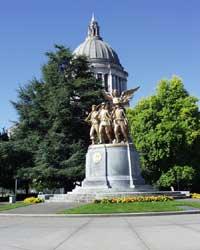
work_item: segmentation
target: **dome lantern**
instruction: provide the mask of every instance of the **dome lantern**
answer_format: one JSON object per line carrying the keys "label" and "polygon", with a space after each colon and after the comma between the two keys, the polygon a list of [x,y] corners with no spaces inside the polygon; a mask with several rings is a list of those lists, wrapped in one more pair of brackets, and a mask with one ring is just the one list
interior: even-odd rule
{"label": "dome lantern", "polygon": [[88,37],[97,37],[97,38],[102,40],[100,36],[100,28],[97,21],[96,22],[95,18],[93,13],[91,21],[88,27]]}

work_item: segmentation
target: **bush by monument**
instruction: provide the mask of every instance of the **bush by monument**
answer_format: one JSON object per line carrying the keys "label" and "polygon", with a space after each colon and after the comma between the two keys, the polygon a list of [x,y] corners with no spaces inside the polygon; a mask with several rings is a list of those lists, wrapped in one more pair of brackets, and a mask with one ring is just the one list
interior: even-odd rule
{"label": "bush by monument", "polygon": [[[200,189],[199,184],[200,156],[200,114],[198,106],[198,99],[190,95],[185,89],[182,81],[179,77],[174,77],[169,80],[161,80],[158,85],[155,95],[143,99],[133,108],[128,110],[129,123],[132,137],[137,149],[140,153],[141,159],[143,175],[148,183],[155,184],[161,177],[161,175],[167,173],[173,166],[177,165],[181,167],[188,166],[195,170],[195,176],[193,175],[191,182],[191,188],[195,190]],[[185,186],[187,188],[187,182]]]}
{"label": "bush by monument", "polygon": [[169,190],[171,186],[172,187],[176,190],[191,190],[191,188],[194,182],[194,179],[196,175],[195,171],[192,167],[188,166],[174,166],[165,173],[164,172],[156,183],[159,188],[160,188]]}

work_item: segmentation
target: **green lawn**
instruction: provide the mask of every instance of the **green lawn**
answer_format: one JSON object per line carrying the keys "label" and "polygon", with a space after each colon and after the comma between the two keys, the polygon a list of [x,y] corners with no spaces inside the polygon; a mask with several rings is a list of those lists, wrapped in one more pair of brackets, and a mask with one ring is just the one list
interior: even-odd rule
{"label": "green lawn", "polygon": [[8,210],[13,209],[20,207],[26,206],[30,204],[26,204],[22,202],[15,202],[17,203],[9,204],[1,204],[0,202],[0,211]]}
{"label": "green lawn", "polygon": [[145,212],[155,212],[176,211],[181,211],[184,209],[178,206],[188,206],[196,208],[200,208],[200,204],[199,202],[179,201],[167,201],[165,202],[136,202],[132,203],[104,204],[92,204],[81,205],[81,206],[63,211],[62,213],[69,214],[91,214],[122,213],[126,213]]}

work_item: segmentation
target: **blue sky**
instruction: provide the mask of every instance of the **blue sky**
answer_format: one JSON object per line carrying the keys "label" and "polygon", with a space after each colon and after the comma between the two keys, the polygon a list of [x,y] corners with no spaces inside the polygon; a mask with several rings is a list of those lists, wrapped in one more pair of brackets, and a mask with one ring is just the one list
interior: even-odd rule
{"label": "blue sky", "polygon": [[17,120],[17,115],[14,109],[10,103],[10,100],[16,100],[18,87],[25,84],[34,77],[41,78],[40,71],[41,67],[46,61],[45,52],[53,49],[54,43],[63,44],[73,50],[84,40],[87,32],[87,27],[93,11],[100,25],[102,37],[115,49],[119,56],[121,63],[129,73],[128,87],[141,86],[134,99],[133,105],[142,97],[150,95],[154,93],[158,81],[163,78],[171,78],[172,75],[177,75],[182,78],[189,93],[200,99],[200,1],[198,0],[125,0],[121,1],[101,0],[59,0],[55,1],[51,0],[20,0],[16,1],[10,0],[0,0],[0,109],[0,128],[11,126],[13,121]]}

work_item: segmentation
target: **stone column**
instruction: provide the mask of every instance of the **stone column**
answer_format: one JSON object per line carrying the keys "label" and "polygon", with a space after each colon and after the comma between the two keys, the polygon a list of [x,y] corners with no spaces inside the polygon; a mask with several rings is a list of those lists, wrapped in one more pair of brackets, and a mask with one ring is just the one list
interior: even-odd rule
{"label": "stone column", "polygon": [[122,78],[122,91],[126,90],[125,89],[125,80],[126,79]]}
{"label": "stone column", "polygon": [[112,92],[112,84],[113,80],[112,77],[113,77],[111,71],[110,71],[108,75],[108,91],[111,92]]}
{"label": "stone column", "polygon": [[108,90],[108,74],[104,74],[103,76],[104,78],[103,82],[104,80],[104,87],[107,92]]}
{"label": "stone column", "polygon": [[112,83],[112,90],[116,88],[116,76],[114,75],[112,75],[112,80],[113,78]]}
{"label": "stone column", "polygon": [[125,78],[124,90],[127,90],[127,80]]}
{"label": "stone column", "polygon": [[105,80],[103,72],[102,74],[102,84],[105,90]]}
{"label": "stone column", "polygon": [[122,92],[122,79],[123,78],[119,77],[119,89],[120,95]]}
{"label": "stone column", "polygon": [[116,76],[116,88],[119,93],[120,93],[119,86],[119,78],[120,77]]}

